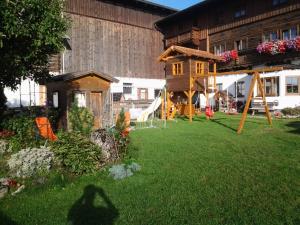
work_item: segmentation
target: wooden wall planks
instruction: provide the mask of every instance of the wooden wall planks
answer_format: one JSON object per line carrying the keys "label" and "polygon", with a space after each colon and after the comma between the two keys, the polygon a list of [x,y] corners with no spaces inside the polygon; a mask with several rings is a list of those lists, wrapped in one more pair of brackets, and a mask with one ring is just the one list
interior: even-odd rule
{"label": "wooden wall planks", "polygon": [[137,8],[131,7],[132,1],[125,3],[122,5],[117,3],[117,0],[114,4],[114,1],[88,0],[66,0],[66,12],[69,13],[75,14],[97,18],[122,23],[143,27],[150,29],[154,29],[154,22],[166,16],[173,12],[171,10],[155,8],[150,10],[151,7]]}
{"label": "wooden wall planks", "polygon": [[157,31],[136,26],[133,26],[121,23],[73,14],[67,14],[72,21],[72,27],[69,33],[71,40],[72,51],[65,51],[65,72],[72,72],[88,70],[94,70],[103,72],[113,76],[139,78],[147,78],[164,79],[164,73],[163,65],[157,62],[157,58],[163,50],[162,35]]}

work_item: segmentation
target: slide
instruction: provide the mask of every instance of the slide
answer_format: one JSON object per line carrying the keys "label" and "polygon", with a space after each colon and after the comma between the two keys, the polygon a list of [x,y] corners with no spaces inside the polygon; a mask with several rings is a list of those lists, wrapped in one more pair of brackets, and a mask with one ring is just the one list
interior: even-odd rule
{"label": "slide", "polygon": [[149,116],[150,115],[156,111],[159,107],[161,104],[161,97],[157,97],[146,110],[142,111],[140,115],[139,116],[138,115],[137,122],[146,122],[148,120]]}

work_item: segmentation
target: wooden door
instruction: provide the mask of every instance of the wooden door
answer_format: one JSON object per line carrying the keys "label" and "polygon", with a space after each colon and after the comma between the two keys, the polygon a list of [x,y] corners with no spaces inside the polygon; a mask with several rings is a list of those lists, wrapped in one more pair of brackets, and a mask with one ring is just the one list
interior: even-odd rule
{"label": "wooden door", "polygon": [[100,92],[91,92],[90,99],[90,109],[93,113],[94,117],[94,128],[96,129],[101,128],[102,124],[101,118],[102,116],[102,93]]}

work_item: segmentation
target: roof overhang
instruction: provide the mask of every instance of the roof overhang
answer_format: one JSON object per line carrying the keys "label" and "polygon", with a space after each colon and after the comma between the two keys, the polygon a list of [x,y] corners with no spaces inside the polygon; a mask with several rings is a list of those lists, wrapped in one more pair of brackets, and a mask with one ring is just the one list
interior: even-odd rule
{"label": "roof overhang", "polygon": [[111,76],[101,72],[97,72],[92,70],[90,71],[75,72],[63,74],[56,76],[52,77],[50,81],[69,81],[82,78],[88,76],[96,76],[109,82],[114,83],[118,83],[119,81],[119,80]]}
{"label": "roof overhang", "polygon": [[209,60],[213,60],[219,62],[223,62],[223,58],[219,56],[213,54],[206,51],[196,50],[197,49],[188,48],[180,46],[170,46],[158,59],[158,61],[163,62],[163,61],[167,61],[168,57],[171,56],[172,53],[177,52],[185,56],[190,57],[200,58],[208,61]]}

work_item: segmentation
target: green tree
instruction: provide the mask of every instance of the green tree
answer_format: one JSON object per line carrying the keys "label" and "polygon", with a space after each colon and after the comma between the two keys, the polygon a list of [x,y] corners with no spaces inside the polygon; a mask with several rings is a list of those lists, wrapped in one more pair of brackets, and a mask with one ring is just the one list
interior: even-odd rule
{"label": "green tree", "polygon": [[0,93],[5,87],[9,87],[15,90],[22,79],[30,78],[38,82],[49,77],[49,59],[52,55],[57,54],[63,49],[64,38],[69,26],[69,22],[67,18],[63,16],[64,0],[1,0],[0,3]]}

